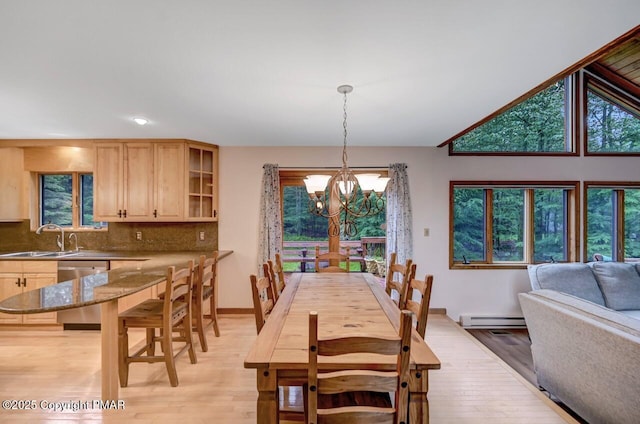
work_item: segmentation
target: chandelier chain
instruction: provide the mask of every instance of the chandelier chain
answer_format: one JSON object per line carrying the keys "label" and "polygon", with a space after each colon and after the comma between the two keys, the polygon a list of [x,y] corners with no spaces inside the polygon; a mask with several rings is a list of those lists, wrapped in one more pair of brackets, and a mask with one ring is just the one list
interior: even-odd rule
{"label": "chandelier chain", "polygon": [[344,96],[343,103],[343,144],[342,167],[334,176],[322,175],[308,175],[305,180],[305,184],[309,197],[309,212],[315,215],[329,218],[328,234],[332,237],[338,237],[342,231],[345,238],[350,238],[356,236],[358,232],[356,219],[374,215],[384,211],[385,207],[384,193],[389,177],[381,177],[377,174],[360,174],[356,175],[348,168],[347,141],[347,96],[354,88],[349,85],[341,85],[336,90]]}
{"label": "chandelier chain", "polygon": [[345,91],[344,95],[343,112],[343,130],[344,134],[343,149],[343,167],[346,168],[347,164],[347,94]]}

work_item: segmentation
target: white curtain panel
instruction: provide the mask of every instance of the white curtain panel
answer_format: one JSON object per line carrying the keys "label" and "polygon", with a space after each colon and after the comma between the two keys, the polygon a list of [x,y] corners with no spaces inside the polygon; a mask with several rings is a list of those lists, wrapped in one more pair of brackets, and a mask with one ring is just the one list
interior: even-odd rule
{"label": "white curtain panel", "polygon": [[262,276],[262,264],[275,257],[275,254],[280,252],[282,248],[282,224],[279,173],[279,166],[276,164],[264,164],[263,169],[262,188],[260,202],[259,231],[258,258],[258,274]]}
{"label": "white curtain panel", "polygon": [[386,191],[386,246],[387,264],[392,252],[397,252],[397,263],[404,263],[408,259],[413,259],[412,212],[411,201],[409,189],[409,182],[407,172],[407,165],[403,163],[396,163],[389,165],[389,173],[390,179]]}

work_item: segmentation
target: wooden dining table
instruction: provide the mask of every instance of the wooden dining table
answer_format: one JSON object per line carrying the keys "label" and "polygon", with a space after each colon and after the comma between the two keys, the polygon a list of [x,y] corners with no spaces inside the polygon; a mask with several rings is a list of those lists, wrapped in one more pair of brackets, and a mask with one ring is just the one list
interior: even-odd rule
{"label": "wooden dining table", "polygon": [[[392,336],[399,334],[400,310],[385,292],[381,282],[371,273],[296,273],[291,275],[283,292],[245,359],[244,367],[257,370],[257,423],[262,424],[278,423],[278,387],[288,381],[306,381],[308,365],[308,313],[317,310],[319,319],[319,338],[328,337],[358,335]],[[428,371],[440,369],[440,361],[414,328],[411,343],[410,388],[410,423],[429,423],[428,386]],[[354,354],[338,363],[332,357],[319,364],[320,370],[334,370],[339,368],[390,370],[396,369],[396,357],[383,355]]]}

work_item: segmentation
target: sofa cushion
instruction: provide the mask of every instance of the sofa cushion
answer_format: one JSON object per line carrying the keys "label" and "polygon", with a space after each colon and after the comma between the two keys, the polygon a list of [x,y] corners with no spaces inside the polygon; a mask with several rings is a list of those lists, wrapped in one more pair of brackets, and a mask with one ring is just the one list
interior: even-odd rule
{"label": "sofa cushion", "polygon": [[611,309],[585,300],[581,298],[552,290],[536,290],[528,294],[541,298],[579,314],[602,323],[640,338],[640,321],[625,314]]}
{"label": "sofa cushion", "polygon": [[554,290],[570,294],[604,306],[605,302],[595,277],[589,265],[581,263],[558,263],[554,264],[548,264],[528,265],[528,271],[531,285],[533,290],[547,289]]}
{"label": "sofa cushion", "polygon": [[620,313],[622,313],[627,316],[635,319],[640,321],[640,310],[621,310]]}
{"label": "sofa cushion", "polygon": [[640,276],[633,264],[617,262],[596,262],[592,264],[592,268],[605,300],[605,305],[610,308],[616,310],[629,310],[640,309]]}

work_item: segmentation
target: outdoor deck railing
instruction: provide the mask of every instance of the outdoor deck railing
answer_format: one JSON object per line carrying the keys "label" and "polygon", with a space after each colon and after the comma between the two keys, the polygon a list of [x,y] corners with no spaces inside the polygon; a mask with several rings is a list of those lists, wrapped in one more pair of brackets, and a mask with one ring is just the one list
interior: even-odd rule
{"label": "outdoor deck railing", "polygon": [[[315,259],[315,247],[319,246],[322,252],[328,251],[328,241],[283,241],[282,261],[286,263],[300,263],[298,270],[301,272],[313,271]],[[340,247],[350,247],[350,262],[359,262],[361,271],[366,271],[365,257],[375,254],[384,258],[385,248],[385,237],[363,237],[362,240],[346,241],[340,241]]]}

